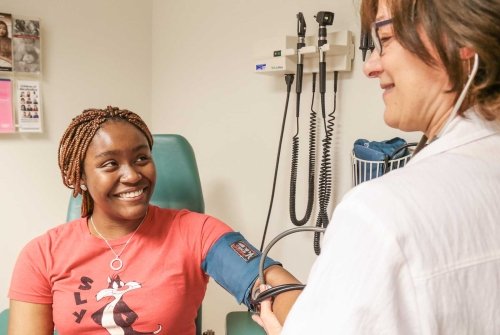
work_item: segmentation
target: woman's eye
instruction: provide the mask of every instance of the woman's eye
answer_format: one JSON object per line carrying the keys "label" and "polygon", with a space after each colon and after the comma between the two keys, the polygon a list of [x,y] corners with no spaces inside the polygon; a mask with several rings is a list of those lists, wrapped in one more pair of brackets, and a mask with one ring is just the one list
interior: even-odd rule
{"label": "woman's eye", "polygon": [[142,155],[137,158],[137,162],[143,163],[148,162],[151,160],[151,156],[147,155]]}
{"label": "woman's eye", "polygon": [[103,162],[102,167],[107,168],[115,167],[118,164],[114,161],[108,161],[104,163]]}
{"label": "woman's eye", "polygon": [[381,43],[384,44],[390,41],[393,37],[393,35],[388,35],[390,34],[385,35],[385,34],[379,37]]}

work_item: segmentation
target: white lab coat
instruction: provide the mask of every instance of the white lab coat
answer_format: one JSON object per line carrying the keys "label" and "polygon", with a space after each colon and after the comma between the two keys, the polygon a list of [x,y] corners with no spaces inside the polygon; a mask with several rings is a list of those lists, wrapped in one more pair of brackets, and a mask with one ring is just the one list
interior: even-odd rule
{"label": "white lab coat", "polygon": [[341,335],[358,334],[449,334],[500,335],[500,128],[498,123],[486,122],[469,110],[466,118],[456,117],[448,126],[442,135],[410,160],[407,166],[360,185],[349,192],[337,207],[323,241],[321,254],[313,265],[306,287],[288,316],[281,335],[300,334],[337,334]]}

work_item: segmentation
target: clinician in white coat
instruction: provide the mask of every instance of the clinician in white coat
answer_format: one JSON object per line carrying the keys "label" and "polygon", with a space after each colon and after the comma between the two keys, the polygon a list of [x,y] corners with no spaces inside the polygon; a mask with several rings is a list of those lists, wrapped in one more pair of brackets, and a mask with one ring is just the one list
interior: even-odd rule
{"label": "clinician in white coat", "polygon": [[358,186],[348,193],[337,207],[324,238],[322,252],[313,266],[305,289],[293,307],[282,329],[271,312],[271,301],[262,302],[260,317],[253,317],[271,334],[384,334],[500,334],[500,5],[500,1],[466,0],[445,1],[425,0],[363,0],[361,6],[362,27],[371,29],[376,48],[365,65],[365,75],[380,80],[385,106],[384,120],[388,125],[406,131],[422,131],[429,140],[427,145],[416,154],[405,167]]}

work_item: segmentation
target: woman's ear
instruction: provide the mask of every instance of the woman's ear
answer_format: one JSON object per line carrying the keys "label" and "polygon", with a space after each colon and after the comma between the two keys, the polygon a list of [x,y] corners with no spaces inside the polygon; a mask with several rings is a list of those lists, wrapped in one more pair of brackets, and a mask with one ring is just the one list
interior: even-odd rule
{"label": "woman's ear", "polygon": [[83,191],[87,191],[88,189],[86,185],[86,180],[85,173],[82,173],[82,176],[80,178],[80,187]]}
{"label": "woman's ear", "polygon": [[467,47],[464,47],[460,48],[460,58],[463,60],[468,60],[474,57],[474,56],[476,52],[471,48]]}

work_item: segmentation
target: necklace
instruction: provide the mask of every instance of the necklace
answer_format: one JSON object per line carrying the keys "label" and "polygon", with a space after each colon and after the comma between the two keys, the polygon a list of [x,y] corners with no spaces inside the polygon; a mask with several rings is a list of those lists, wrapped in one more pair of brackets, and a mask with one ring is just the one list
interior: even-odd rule
{"label": "necklace", "polygon": [[115,259],[114,257],[109,264],[110,268],[115,271],[119,271],[123,266],[123,262],[121,258],[120,257],[126,248],[128,244],[139,229],[145,220],[147,216],[147,211],[146,213],[142,220],[130,237],[129,237],[121,251],[117,254],[108,241],[97,229],[95,225],[93,220],[93,216],[90,217],[90,221],[94,229],[101,239],[104,240],[107,245],[113,253],[115,255]]}

